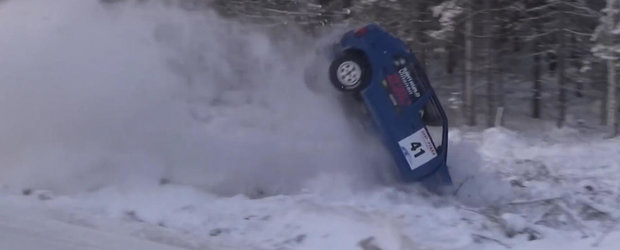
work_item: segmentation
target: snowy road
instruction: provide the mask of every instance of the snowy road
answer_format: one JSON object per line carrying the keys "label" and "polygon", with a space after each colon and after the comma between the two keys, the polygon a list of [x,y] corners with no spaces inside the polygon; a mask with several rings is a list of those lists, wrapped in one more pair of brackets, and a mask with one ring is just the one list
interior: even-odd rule
{"label": "snowy road", "polygon": [[141,239],[110,230],[104,231],[91,226],[72,224],[53,219],[53,216],[45,215],[50,211],[41,210],[41,208],[31,207],[15,207],[15,200],[7,205],[4,199],[0,204],[0,249],[13,250],[38,250],[42,249],[53,250],[126,250],[130,249],[137,250],[182,250],[183,248],[175,247]]}
{"label": "snowy road", "polygon": [[120,235],[54,221],[44,218],[15,218],[15,214],[0,217],[0,243],[3,249],[28,250],[37,250],[41,249],[54,250],[125,250],[129,249],[142,250],[181,250],[182,248],[174,247],[147,241],[138,239],[124,235]]}

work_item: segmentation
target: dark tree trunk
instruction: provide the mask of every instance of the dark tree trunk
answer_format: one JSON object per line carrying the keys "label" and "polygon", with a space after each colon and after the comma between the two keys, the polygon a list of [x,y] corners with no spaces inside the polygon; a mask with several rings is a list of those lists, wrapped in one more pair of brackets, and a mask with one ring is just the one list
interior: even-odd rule
{"label": "dark tree trunk", "polygon": [[496,97],[495,80],[494,69],[489,66],[489,68],[487,72],[487,94],[488,98],[487,109],[487,125],[488,127],[492,127],[495,125],[496,113],[497,112]]}
{"label": "dark tree trunk", "polygon": [[496,126],[502,126],[504,122],[503,117],[504,117],[503,113],[505,112],[504,89],[504,84],[503,86],[504,79],[503,74],[503,70],[500,66],[497,71],[497,76],[499,76],[499,78],[496,85],[497,99],[496,97],[497,103],[497,109],[499,113],[500,109],[502,111],[502,115],[500,117],[496,117],[497,121]]}
{"label": "dark tree trunk", "polygon": [[602,101],[600,107],[601,116],[600,117],[601,119],[600,124],[602,125],[606,125],[607,117],[607,94],[605,93],[603,93]]}
{"label": "dark tree trunk", "polygon": [[532,110],[532,117],[537,119],[541,118],[541,94],[542,90],[541,77],[541,57],[538,51],[539,51],[538,47],[538,43],[534,43],[533,70],[533,87]]}
{"label": "dark tree trunk", "polygon": [[450,45],[448,45],[447,48],[447,55],[446,66],[446,70],[448,74],[452,74],[454,73],[457,62],[456,53],[456,49],[454,46]]}
{"label": "dark tree trunk", "polygon": [[[466,123],[469,126],[476,126],[476,121],[475,104],[473,87],[474,87],[473,79],[474,59],[473,28],[474,22],[473,17],[469,16],[465,22],[465,69],[464,94],[465,98],[464,103],[464,112],[463,112]],[[472,6],[469,6],[467,13],[472,13]]]}
{"label": "dark tree trunk", "polygon": [[[558,97],[558,114],[557,125],[560,129],[565,125],[566,119],[567,99],[566,92],[566,79],[565,75],[566,57],[566,43],[565,39],[566,35],[564,32],[559,32],[559,44],[557,47],[558,60],[557,63],[557,81],[559,90]],[[564,16],[562,16],[562,24],[564,24]],[[560,26],[563,27],[564,25]]]}
{"label": "dark tree trunk", "polygon": [[[422,24],[417,24],[415,28],[416,32],[415,36],[417,40],[417,45],[418,43],[420,53],[419,54],[420,63],[425,66],[427,65],[427,52],[428,40],[426,36],[426,26]],[[418,1],[415,6],[417,15],[416,18],[419,20],[427,20],[430,18],[425,15],[427,8],[428,10],[428,5],[426,1]]]}
{"label": "dark tree trunk", "polygon": [[[485,64],[486,62],[487,100],[487,127],[494,127],[496,120],[497,109],[496,96],[497,94],[495,84],[496,86],[496,76],[495,76],[497,64],[497,55],[496,40],[493,36],[494,24],[494,20],[492,15],[489,14],[485,15],[484,33],[487,37],[485,42],[486,48],[486,57]],[[494,0],[484,0],[484,7],[487,11],[494,7],[493,4]]]}

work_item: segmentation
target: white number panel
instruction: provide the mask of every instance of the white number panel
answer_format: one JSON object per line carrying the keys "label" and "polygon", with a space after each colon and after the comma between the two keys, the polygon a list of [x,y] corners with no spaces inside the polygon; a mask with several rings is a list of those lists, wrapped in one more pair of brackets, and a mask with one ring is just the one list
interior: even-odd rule
{"label": "white number panel", "polygon": [[431,160],[437,156],[437,152],[433,145],[430,137],[428,133],[424,127],[418,131],[399,141],[400,147],[411,169],[413,170],[417,168]]}

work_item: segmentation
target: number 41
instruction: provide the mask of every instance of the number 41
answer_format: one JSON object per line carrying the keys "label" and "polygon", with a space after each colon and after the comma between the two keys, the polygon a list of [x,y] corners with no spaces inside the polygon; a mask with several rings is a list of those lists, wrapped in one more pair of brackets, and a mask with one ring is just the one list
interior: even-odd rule
{"label": "number 41", "polygon": [[420,147],[422,146],[421,143],[417,142],[413,142],[412,144],[411,142],[411,148],[410,150],[415,153],[414,156],[415,157],[417,158],[418,157],[425,153],[425,151]]}

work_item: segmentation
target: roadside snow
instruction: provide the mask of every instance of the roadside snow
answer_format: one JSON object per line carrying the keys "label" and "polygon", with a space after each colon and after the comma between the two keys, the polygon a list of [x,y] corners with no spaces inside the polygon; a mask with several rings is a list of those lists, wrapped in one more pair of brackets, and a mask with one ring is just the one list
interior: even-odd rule
{"label": "roadside snow", "polygon": [[[174,184],[139,184],[117,185],[72,195],[55,195],[51,192],[34,192],[27,196],[9,194],[10,204],[23,203],[30,207],[40,207],[55,212],[47,214],[56,221],[90,227],[111,229],[109,225],[121,224],[126,234],[188,249],[197,249],[206,246],[216,249],[502,249],[546,249],[559,247],[563,249],[616,249],[616,240],[620,239],[620,229],[616,224],[619,217],[620,191],[613,180],[620,169],[618,162],[605,157],[580,162],[580,154],[564,154],[563,147],[578,153],[586,149],[606,150],[608,154],[617,153],[620,139],[583,141],[580,147],[576,142],[552,143],[536,138],[526,138],[515,132],[502,129],[490,129],[482,133],[453,130],[452,151],[468,152],[465,161],[451,158],[451,162],[464,162],[477,152],[482,167],[452,164],[452,168],[464,167],[481,176],[467,179],[455,195],[439,196],[431,194],[416,186],[402,187],[389,186],[358,190],[350,182],[350,176],[324,175],[307,182],[300,193],[251,198],[244,195],[224,196],[216,195],[200,188]],[[607,164],[606,171],[590,171],[589,165]],[[499,189],[494,189],[483,182],[505,185]],[[516,156],[525,151],[538,152],[521,158]],[[159,228],[166,233],[143,229],[145,226]],[[475,198],[463,196],[467,188]],[[6,197],[0,200],[0,204],[7,204]]]}
{"label": "roadside snow", "polygon": [[[537,138],[525,138],[514,132],[501,129],[491,129],[481,133],[453,131],[452,151],[481,152],[478,156],[483,167],[468,167],[464,165],[452,165],[452,169],[462,166],[482,175],[479,179],[468,179],[460,188],[468,187],[477,198],[465,197],[459,189],[456,195],[439,196],[431,194],[416,186],[402,187],[379,187],[357,191],[347,176],[330,175],[321,176],[306,183],[302,192],[295,194],[277,195],[261,198],[250,198],[244,195],[220,196],[196,187],[172,184],[138,184],[116,185],[72,195],[55,195],[51,192],[34,192],[27,196],[11,194],[0,200],[0,204],[23,204],[27,207],[40,207],[54,212],[46,213],[49,217],[62,222],[95,228],[124,228],[121,232],[140,238],[191,249],[208,246],[214,249],[500,249],[508,248],[517,249],[616,249],[616,240],[620,239],[620,228],[615,227],[619,213],[619,190],[612,180],[619,169],[618,163],[607,158],[589,161],[578,161],[579,154],[562,154],[564,160],[560,161],[555,153],[574,144],[550,143]],[[593,140],[582,144],[581,149],[593,148],[613,153],[617,150],[620,140]],[[589,171],[588,165],[605,163],[616,171]],[[514,155],[526,149],[538,154],[527,156],[528,162]],[[561,167],[562,172],[551,172],[542,166]],[[495,190],[483,182],[506,185]],[[145,226],[159,228],[164,231],[145,230]],[[511,147],[525,144],[529,147]],[[503,165],[496,165],[500,158]],[[463,162],[453,158],[451,162]]]}

